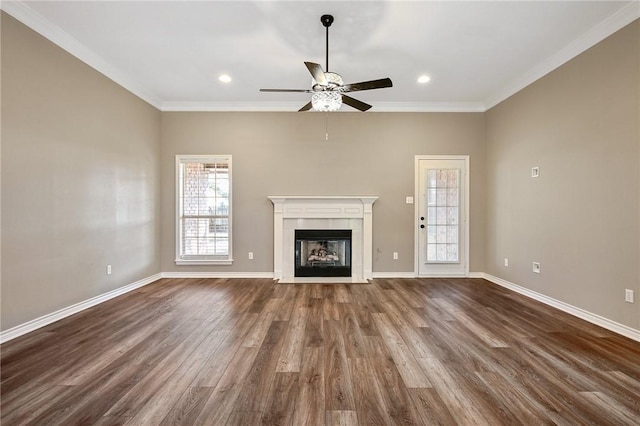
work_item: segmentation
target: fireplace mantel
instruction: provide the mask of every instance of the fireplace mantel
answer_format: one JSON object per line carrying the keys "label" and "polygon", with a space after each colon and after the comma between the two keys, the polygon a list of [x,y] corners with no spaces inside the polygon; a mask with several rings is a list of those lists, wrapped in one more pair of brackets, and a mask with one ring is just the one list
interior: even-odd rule
{"label": "fireplace mantel", "polygon": [[[293,196],[268,196],[274,206],[274,278],[282,282],[365,282],[372,277],[372,205],[379,198],[375,196]],[[294,236],[295,229],[351,229],[353,233],[352,242],[352,277],[344,279],[328,278],[294,278],[293,266],[294,260]]]}

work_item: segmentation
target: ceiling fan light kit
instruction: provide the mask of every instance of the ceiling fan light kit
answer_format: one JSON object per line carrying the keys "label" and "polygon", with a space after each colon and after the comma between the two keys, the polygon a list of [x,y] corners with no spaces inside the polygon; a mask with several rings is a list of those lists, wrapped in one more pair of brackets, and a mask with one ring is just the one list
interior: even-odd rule
{"label": "ceiling fan light kit", "polygon": [[342,105],[342,97],[339,92],[331,91],[320,91],[312,93],[312,108],[317,111],[332,112],[338,110]]}
{"label": "ceiling fan light kit", "polygon": [[326,30],[326,71],[323,70],[321,65],[311,62],[304,62],[313,78],[311,89],[259,89],[263,92],[293,92],[312,93],[311,100],[298,111],[300,112],[307,111],[311,109],[324,112],[330,112],[339,110],[344,103],[363,112],[371,108],[371,105],[365,103],[343,94],[347,92],[376,89],[388,87],[392,87],[392,83],[389,78],[349,84],[344,84],[341,76],[337,73],[329,72],[328,62],[329,44],[329,28],[334,20],[333,15],[322,15],[321,21]]}

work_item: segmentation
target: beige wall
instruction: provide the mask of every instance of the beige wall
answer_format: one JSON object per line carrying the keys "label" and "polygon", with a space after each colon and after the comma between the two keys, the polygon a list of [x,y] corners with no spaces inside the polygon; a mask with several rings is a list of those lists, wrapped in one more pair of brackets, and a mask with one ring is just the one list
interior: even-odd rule
{"label": "beige wall", "polygon": [[[551,297],[640,330],[640,174],[640,87],[640,23],[636,21],[486,113],[487,180],[486,272]],[[624,289],[635,289],[636,304],[624,303]],[[541,274],[532,274],[531,261],[541,261]],[[532,166],[539,166],[541,175],[537,180],[530,177]],[[509,268],[502,266],[505,257],[509,257]]]}
{"label": "beige wall", "polygon": [[[4,13],[2,17],[2,113],[1,213],[2,243],[2,331],[22,323],[150,276],[159,272],[159,172],[160,112],[139,99]],[[112,264],[114,274],[106,276],[106,264]]]}
{"label": "beige wall", "polygon": [[[414,268],[414,205],[405,204],[405,197],[414,195],[414,156],[430,154],[470,154],[471,197],[470,204],[470,271],[483,271],[484,217],[484,115],[480,113],[338,113],[329,115],[329,141],[325,140],[326,114],[311,113],[162,113],[162,229],[169,231],[162,234],[162,271],[273,272],[273,207],[267,195],[376,195],[380,197],[374,205],[373,272],[412,272]],[[227,267],[175,266],[175,205],[175,154],[233,154],[233,221],[234,265]],[[254,253],[254,261],[247,260],[249,250]],[[399,252],[399,260],[392,260],[393,251]]]}

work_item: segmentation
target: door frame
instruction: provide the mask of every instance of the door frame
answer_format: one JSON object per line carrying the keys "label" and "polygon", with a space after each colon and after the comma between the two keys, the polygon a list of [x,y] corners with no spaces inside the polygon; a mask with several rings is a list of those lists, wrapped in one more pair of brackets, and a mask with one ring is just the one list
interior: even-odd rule
{"label": "door frame", "polygon": [[[470,232],[470,223],[469,216],[470,206],[469,202],[470,198],[470,172],[469,174],[470,159],[470,155],[415,155],[414,172],[415,170],[414,185],[414,273],[415,277],[427,277],[432,275],[420,275],[420,237],[419,218],[420,214],[419,210],[420,202],[420,160],[463,160],[464,162],[464,209],[464,216],[461,221],[464,225],[464,236],[465,240],[464,249],[464,277],[469,277],[469,252],[470,242],[469,238]],[[442,275],[433,275],[434,278]],[[450,275],[454,277],[460,275]]]}

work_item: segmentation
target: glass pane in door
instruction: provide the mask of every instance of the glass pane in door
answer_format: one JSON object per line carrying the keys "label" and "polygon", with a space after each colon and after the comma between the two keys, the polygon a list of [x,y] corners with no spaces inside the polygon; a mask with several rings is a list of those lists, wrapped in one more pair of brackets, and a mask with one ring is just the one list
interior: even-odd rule
{"label": "glass pane in door", "polygon": [[426,178],[427,202],[427,262],[434,263],[454,263],[459,262],[459,226],[460,202],[459,197],[460,169],[428,169]]}

